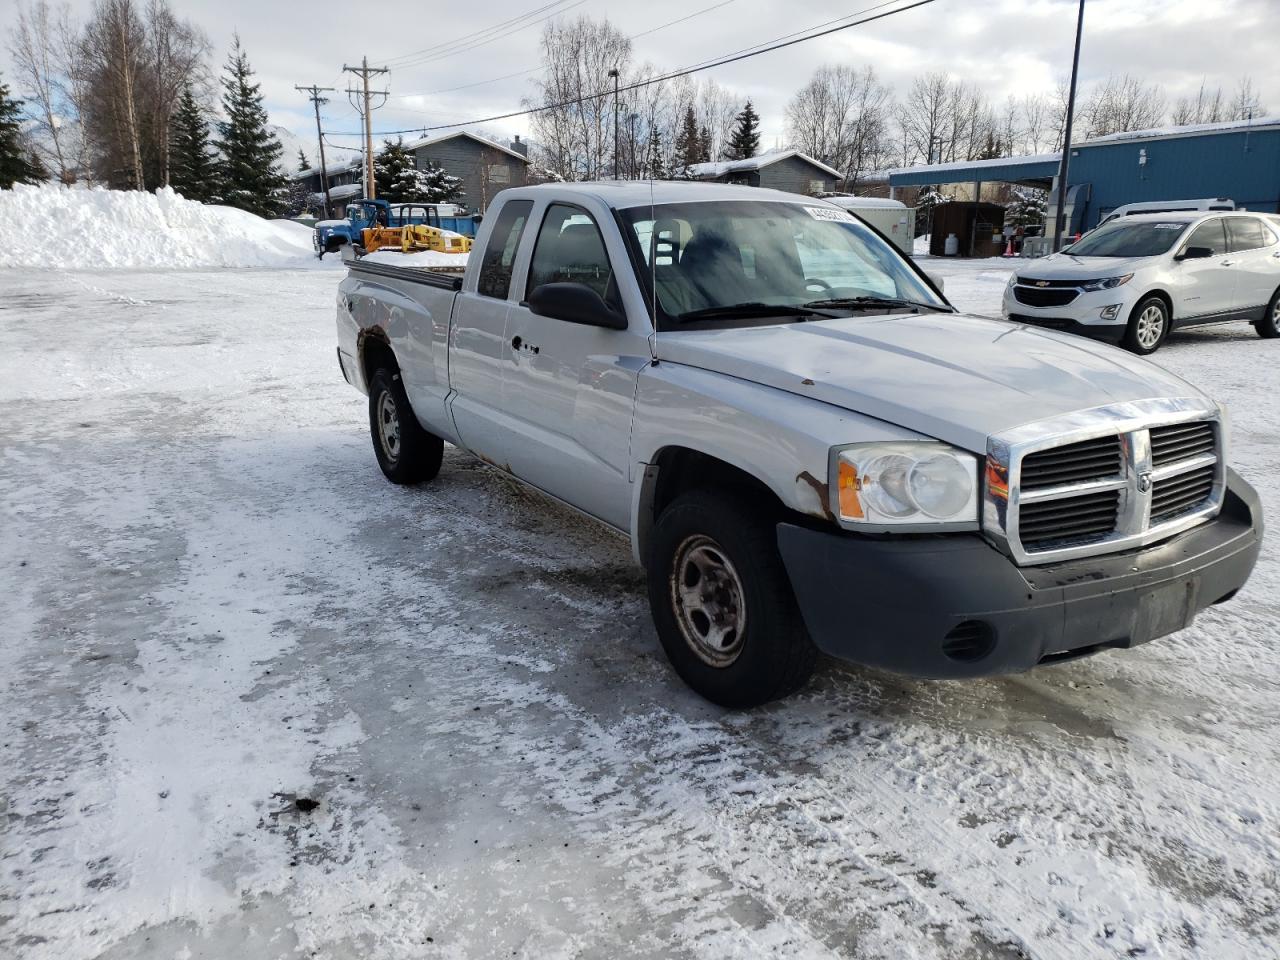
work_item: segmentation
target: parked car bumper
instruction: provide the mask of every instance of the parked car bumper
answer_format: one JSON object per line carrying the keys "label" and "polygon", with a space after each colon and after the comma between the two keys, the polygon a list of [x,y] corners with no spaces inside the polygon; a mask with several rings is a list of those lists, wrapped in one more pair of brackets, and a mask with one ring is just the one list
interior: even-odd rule
{"label": "parked car bumper", "polygon": [[1116,289],[1081,293],[1068,305],[1039,307],[1017,301],[1012,288],[1006,288],[1002,303],[1002,315],[1007,320],[1066,332],[1114,343],[1118,342],[1123,338],[1133,307],[1140,298],[1137,289],[1127,285]]}
{"label": "parked car bumper", "polygon": [[1107,649],[1132,647],[1187,627],[1199,611],[1230,598],[1245,583],[1258,558],[1263,528],[1260,504],[1254,489],[1231,471],[1224,508],[1215,519],[1143,550],[1022,569],[977,535],[900,538],[859,537],[780,523],[779,546],[808,630],[818,647],[834,657],[911,675],[940,678],[975,677],[1024,671],[1041,664],[1071,659]]}

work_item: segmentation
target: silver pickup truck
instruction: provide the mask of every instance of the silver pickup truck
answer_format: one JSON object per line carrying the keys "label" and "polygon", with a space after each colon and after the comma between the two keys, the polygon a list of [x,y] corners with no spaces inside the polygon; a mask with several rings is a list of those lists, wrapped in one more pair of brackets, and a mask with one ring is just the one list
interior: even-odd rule
{"label": "silver pickup truck", "polygon": [[338,358],[346,381],[368,394],[372,448],[386,478],[401,485],[433,479],[447,441],[626,535],[648,578],[649,600],[660,641],[680,677],[704,697],[729,707],[756,705],[796,690],[812,672],[818,653],[924,677],[955,678],[1007,673],[1148,641],[1186,627],[1201,609],[1230,599],[1247,580],[1259,552],[1263,524],[1257,496],[1228,466],[1224,409],[1199,390],[1147,361],[1070,335],[956,313],[926,274],[856,216],[823,201],[755,188],[683,183],[550,184],[504,191],[491,207],[462,278],[354,259],[337,297]]}

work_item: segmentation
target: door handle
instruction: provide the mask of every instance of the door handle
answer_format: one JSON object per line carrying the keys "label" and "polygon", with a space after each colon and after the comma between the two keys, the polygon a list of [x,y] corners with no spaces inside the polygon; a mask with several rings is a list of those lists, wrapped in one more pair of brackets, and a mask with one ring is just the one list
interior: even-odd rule
{"label": "door handle", "polygon": [[1225,267],[1231,266],[1235,264],[1236,261],[1226,260],[1221,261],[1221,265]]}

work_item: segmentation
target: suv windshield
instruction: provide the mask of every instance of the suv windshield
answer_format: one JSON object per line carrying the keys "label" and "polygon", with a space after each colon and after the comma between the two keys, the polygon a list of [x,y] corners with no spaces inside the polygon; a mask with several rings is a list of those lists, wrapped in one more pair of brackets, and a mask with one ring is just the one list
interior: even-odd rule
{"label": "suv windshield", "polygon": [[893,248],[846,211],[826,205],[764,201],[709,201],[628,208],[620,211],[636,254],[642,288],[654,290],[658,329],[792,322],[803,317],[821,319],[854,312],[927,309],[949,311],[949,307]]}
{"label": "suv windshield", "polygon": [[1187,221],[1131,222],[1115,221],[1099,227],[1064,251],[1072,256],[1082,256],[1132,258],[1155,256],[1168,252],[1187,227]]}

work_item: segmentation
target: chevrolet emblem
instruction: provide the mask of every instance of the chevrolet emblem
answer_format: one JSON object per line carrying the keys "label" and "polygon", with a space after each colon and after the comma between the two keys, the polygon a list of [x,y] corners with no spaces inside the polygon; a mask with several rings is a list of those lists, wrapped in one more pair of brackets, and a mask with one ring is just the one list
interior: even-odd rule
{"label": "chevrolet emblem", "polygon": [[1049,287],[1050,282],[1046,280],[1036,281],[1036,287]]}

